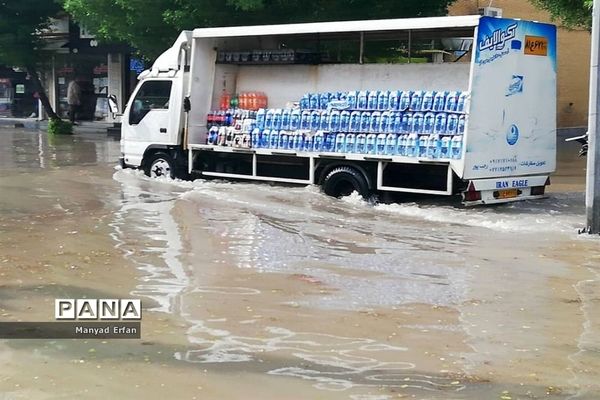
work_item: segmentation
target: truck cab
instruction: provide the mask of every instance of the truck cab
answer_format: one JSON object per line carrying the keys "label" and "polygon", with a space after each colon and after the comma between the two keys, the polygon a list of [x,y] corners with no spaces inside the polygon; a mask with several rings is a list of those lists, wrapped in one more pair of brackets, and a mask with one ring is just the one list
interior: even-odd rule
{"label": "truck cab", "polygon": [[186,170],[182,143],[185,123],[184,96],[189,75],[189,42],[191,32],[183,32],[173,47],[158,58],[150,70],[144,71],[139,77],[139,82],[128,101],[121,117],[121,140],[122,166],[143,169],[147,175],[154,177],[163,176],[175,176],[175,166],[180,170]]}

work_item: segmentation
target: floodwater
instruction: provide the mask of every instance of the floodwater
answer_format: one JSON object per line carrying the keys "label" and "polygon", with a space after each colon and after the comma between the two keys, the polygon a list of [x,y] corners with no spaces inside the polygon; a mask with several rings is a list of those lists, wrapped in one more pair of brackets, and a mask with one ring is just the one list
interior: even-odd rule
{"label": "floodwater", "polygon": [[53,321],[55,298],[142,298],[144,310],[141,340],[0,340],[0,399],[104,399],[109,398],[182,399],[325,399],[377,400],[404,398],[429,399],[600,399],[600,239],[576,233],[584,225],[584,160],[575,158],[576,146],[560,153],[559,166],[548,200],[465,210],[451,201],[437,199],[373,205],[355,197],[341,200],[325,197],[316,188],[271,186],[266,184],[211,181],[179,182],[149,179],[135,171],[116,168],[120,144],[99,133],[49,139],[45,133],[2,129],[0,135],[0,314],[2,321]]}

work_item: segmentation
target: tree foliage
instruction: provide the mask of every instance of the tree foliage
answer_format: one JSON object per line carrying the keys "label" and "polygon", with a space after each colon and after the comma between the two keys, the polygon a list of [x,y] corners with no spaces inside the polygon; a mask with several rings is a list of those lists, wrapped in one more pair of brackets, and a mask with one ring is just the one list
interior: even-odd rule
{"label": "tree foliage", "polygon": [[25,68],[32,79],[35,89],[38,93],[46,111],[51,118],[58,119],[48,100],[37,73],[38,64],[47,58],[47,53],[44,49],[43,39],[40,34],[48,29],[51,17],[56,16],[62,9],[61,5],[52,0],[1,0],[0,5],[0,63],[10,66]]}
{"label": "tree foliage", "polygon": [[529,0],[535,5],[549,12],[553,18],[557,20],[563,25],[568,28],[583,28],[591,31],[592,19],[592,10],[593,0]]}
{"label": "tree foliage", "polygon": [[307,0],[107,0],[64,0],[65,9],[77,20],[104,39],[125,41],[150,58],[157,55],[170,45],[181,30],[203,27],[320,21],[335,20],[349,20],[444,15],[452,0]]}

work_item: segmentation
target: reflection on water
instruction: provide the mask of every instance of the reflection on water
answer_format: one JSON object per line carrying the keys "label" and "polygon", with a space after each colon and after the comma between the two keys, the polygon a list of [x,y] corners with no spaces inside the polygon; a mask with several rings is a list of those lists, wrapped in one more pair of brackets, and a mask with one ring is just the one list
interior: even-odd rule
{"label": "reflection on water", "polygon": [[116,247],[121,251],[125,253],[125,257],[134,262],[142,272],[141,282],[131,294],[152,299],[157,305],[149,309],[153,311],[179,313],[179,297],[182,291],[188,286],[189,280],[179,257],[181,253],[182,246],[179,235],[178,227],[171,214],[175,197],[173,194],[149,191],[144,186],[144,182],[136,179],[135,175],[116,173],[117,180],[121,183],[121,206],[114,214],[114,221],[111,225],[114,230],[112,237],[118,243]]}

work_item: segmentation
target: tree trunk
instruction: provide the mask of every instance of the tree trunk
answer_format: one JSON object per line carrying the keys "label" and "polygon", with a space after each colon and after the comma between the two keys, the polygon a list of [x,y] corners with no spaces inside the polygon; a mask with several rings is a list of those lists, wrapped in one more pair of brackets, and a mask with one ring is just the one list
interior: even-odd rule
{"label": "tree trunk", "polygon": [[56,114],[51,105],[47,96],[45,89],[42,84],[40,80],[37,72],[37,68],[33,65],[28,65],[25,67],[27,72],[31,77],[34,89],[38,94],[41,102],[46,113],[50,119],[60,120],[60,117]]}

